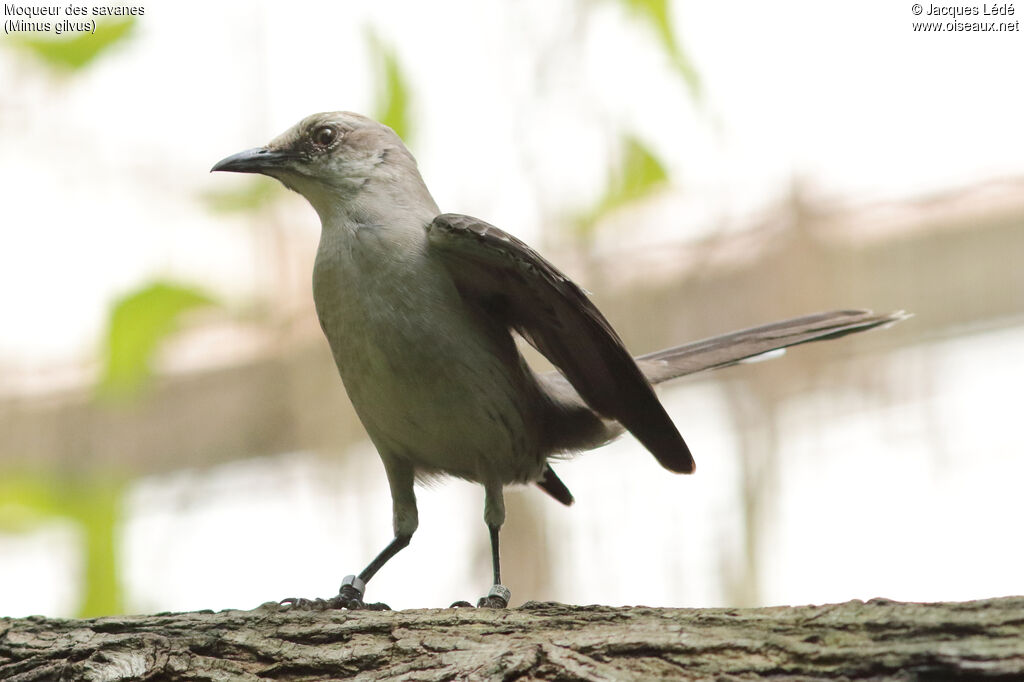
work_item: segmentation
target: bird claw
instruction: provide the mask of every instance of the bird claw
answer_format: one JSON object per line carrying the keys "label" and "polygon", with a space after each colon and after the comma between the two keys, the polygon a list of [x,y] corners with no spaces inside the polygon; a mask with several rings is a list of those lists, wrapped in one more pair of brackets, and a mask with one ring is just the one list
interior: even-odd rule
{"label": "bird claw", "polygon": [[278,604],[290,610],[329,610],[340,609],[377,611],[392,610],[386,603],[365,603],[362,599],[365,589],[365,582],[352,574],[344,578],[338,595],[327,599],[318,598],[311,600],[303,598],[288,598],[280,601]]}
{"label": "bird claw", "polygon": [[319,611],[344,609],[353,611],[357,610],[376,611],[392,610],[389,605],[382,603],[365,603],[361,599],[348,597],[341,594],[327,599],[319,598],[314,599],[298,598],[286,598],[277,603],[285,610]]}
{"label": "bird claw", "polygon": [[486,608],[503,609],[507,607],[507,603],[499,597],[492,597],[485,597],[478,599],[477,608]]}
{"label": "bird claw", "polygon": [[455,602],[451,604],[449,608],[473,608],[473,605],[469,602],[464,600],[460,600]]}
{"label": "bird claw", "polygon": [[301,598],[292,598],[281,599],[277,604],[285,610],[294,610],[313,611],[324,610],[330,607],[328,601],[320,598],[311,599]]}

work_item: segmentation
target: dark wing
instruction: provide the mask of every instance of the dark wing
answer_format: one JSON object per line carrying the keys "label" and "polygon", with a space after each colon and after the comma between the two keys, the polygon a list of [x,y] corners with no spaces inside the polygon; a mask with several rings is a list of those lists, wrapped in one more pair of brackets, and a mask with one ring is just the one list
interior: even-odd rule
{"label": "dark wing", "polygon": [[442,214],[427,227],[431,249],[446,266],[461,295],[476,302],[530,342],[561,371],[585,402],[601,416],[616,420],[636,436],[664,467],[674,472],[691,473],[695,465],[685,443],[655,395],[652,388],[612,327],[579,287],[526,244],[488,223],[464,215]]}

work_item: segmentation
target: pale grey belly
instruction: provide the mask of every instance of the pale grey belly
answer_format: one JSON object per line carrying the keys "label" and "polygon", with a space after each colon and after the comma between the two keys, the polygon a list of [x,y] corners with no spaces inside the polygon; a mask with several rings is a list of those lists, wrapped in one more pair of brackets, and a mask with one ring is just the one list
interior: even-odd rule
{"label": "pale grey belly", "polygon": [[343,315],[329,314],[320,316],[349,396],[365,428],[383,457],[403,458],[424,474],[441,472],[476,481],[520,482],[537,478],[543,465],[539,440],[539,409],[530,376],[525,374],[511,340],[497,335],[507,333],[470,321],[460,299],[446,301],[443,295],[427,296],[418,291],[416,307],[406,306],[407,298],[397,297],[388,303],[369,303],[362,299],[333,307],[332,311],[345,310]]}

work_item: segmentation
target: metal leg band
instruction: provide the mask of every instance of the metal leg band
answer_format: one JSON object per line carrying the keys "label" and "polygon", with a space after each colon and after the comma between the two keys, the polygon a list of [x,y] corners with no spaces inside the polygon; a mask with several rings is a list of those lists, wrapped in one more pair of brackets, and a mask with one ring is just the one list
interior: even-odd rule
{"label": "metal leg band", "polygon": [[343,580],[338,593],[348,598],[362,599],[366,586],[365,582],[355,575],[348,575]]}
{"label": "metal leg band", "polygon": [[511,593],[507,587],[499,584],[496,584],[491,587],[487,596],[490,598],[494,597],[502,599],[505,603],[507,605],[510,599]]}

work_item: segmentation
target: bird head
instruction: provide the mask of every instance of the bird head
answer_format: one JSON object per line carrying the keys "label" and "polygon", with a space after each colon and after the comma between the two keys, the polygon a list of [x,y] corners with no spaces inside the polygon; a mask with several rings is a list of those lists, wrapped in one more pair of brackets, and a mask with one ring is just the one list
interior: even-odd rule
{"label": "bird head", "polygon": [[340,210],[350,212],[361,203],[366,194],[404,196],[412,192],[428,194],[420,177],[415,160],[398,135],[389,127],[364,116],[349,112],[329,112],[310,115],[264,146],[243,151],[227,157],[215,164],[211,170],[263,174],[274,178],[305,197],[324,219]]}

